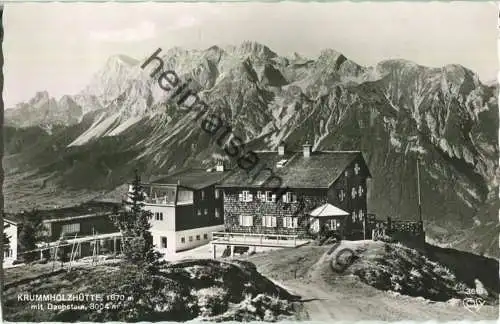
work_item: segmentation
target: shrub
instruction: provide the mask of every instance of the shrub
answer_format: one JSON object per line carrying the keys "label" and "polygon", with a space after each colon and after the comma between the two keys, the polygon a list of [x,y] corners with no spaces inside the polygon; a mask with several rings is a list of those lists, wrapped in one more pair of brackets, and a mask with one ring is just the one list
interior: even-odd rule
{"label": "shrub", "polygon": [[198,300],[198,305],[201,317],[207,317],[217,315],[222,313],[226,311],[228,307],[228,292],[222,288],[218,287],[211,287],[198,290],[194,293]]}

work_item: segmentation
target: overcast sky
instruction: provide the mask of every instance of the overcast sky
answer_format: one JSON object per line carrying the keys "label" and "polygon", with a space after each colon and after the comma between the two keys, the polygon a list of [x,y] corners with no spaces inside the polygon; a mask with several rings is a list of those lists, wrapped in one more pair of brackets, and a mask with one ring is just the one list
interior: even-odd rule
{"label": "overcast sky", "polygon": [[165,49],[175,46],[190,48],[207,48],[215,44],[238,44],[246,40],[254,40],[267,45],[279,54],[286,55],[295,52],[314,57],[324,48],[333,48],[361,65],[373,65],[384,59],[405,58],[423,65],[438,67],[451,63],[461,64],[477,72],[483,81],[495,80],[498,69],[497,40],[497,22],[498,6],[494,3],[403,3],[304,3],[282,2],[278,3],[210,3],[133,3],[129,4],[105,3],[81,4],[42,3],[6,4],[4,12],[4,38],[5,74],[4,99],[7,107],[29,99],[38,91],[47,90],[52,97],[77,93],[88,83],[93,73],[102,67],[108,57],[114,54],[124,54],[141,60],[159,47]]}

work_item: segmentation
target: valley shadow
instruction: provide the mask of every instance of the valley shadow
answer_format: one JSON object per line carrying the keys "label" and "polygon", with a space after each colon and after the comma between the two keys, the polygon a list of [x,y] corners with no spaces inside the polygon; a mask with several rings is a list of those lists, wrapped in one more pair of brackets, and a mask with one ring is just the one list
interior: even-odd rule
{"label": "valley shadow", "polygon": [[500,292],[499,265],[498,260],[491,258],[449,248],[442,248],[425,243],[425,255],[432,261],[437,262],[452,270],[458,280],[462,281],[471,287],[475,287],[475,279],[478,279],[484,286],[490,296],[498,301],[498,296]]}

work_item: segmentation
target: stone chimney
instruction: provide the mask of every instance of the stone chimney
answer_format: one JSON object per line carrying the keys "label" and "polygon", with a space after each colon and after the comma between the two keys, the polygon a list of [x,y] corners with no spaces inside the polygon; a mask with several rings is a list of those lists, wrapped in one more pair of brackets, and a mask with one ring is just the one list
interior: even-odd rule
{"label": "stone chimney", "polygon": [[216,170],[218,172],[223,172],[224,170],[224,164],[223,160],[219,160],[217,161]]}
{"label": "stone chimney", "polygon": [[285,142],[281,141],[278,147],[278,155],[280,156],[284,156],[285,151],[286,147],[286,146]]}
{"label": "stone chimney", "polygon": [[303,145],[303,156],[306,158],[310,157],[312,149],[312,145],[310,145],[307,141],[306,144]]}

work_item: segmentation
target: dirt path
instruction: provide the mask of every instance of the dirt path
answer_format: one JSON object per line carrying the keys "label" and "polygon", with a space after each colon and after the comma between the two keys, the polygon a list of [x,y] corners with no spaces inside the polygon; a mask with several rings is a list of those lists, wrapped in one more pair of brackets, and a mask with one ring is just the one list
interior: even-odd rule
{"label": "dirt path", "polygon": [[460,301],[455,305],[444,302],[435,302],[420,298],[400,295],[378,290],[359,281],[357,277],[350,275],[337,275],[330,268],[330,262],[344,246],[340,244],[331,255],[327,255],[329,248],[325,249],[325,253],[317,258],[317,262],[311,264],[303,277],[283,277],[281,272],[270,271],[268,264],[270,260],[256,263],[258,270],[276,283],[293,294],[301,296],[306,310],[311,321],[351,320],[355,321],[364,320],[381,320],[386,321],[413,320],[417,321],[424,320],[496,320],[498,316],[497,306],[483,306],[477,313],[467,310]]}

